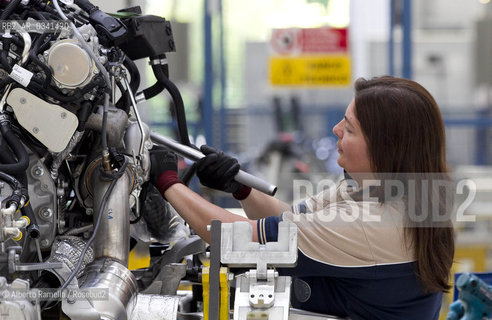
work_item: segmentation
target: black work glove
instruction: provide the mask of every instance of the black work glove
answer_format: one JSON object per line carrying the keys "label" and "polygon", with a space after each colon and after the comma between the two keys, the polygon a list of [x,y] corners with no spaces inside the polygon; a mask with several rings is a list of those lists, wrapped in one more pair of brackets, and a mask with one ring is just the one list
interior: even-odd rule
{"label": "black work glove", "polygon": [[164,195],[164,192],[172,185],[176,183],[181,183],[178,177],[177,173],[178,169],[177,160],[178,160],[177,155],[173,152],[165,148],[157,146],[154,146],[154,148],[150,150],[151,167],[150,176],[150,180],[152,184],[158,188],[162,195]]}
{"label": "black work glove", "polygon": [[223,152],[203,144],[200,149],[205,156],[197,161],[197,175],[202,185],[229,193],[235,193],[244,186],[242,184],[234,180],[235,175],[239,172],[240,166],[236,159],[227,155]]}

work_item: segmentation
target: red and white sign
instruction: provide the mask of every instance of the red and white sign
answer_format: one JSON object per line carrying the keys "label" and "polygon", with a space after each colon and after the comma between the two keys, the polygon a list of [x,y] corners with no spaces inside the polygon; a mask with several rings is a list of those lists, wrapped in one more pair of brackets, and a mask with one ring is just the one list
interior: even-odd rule
{"label": "red and white sign", "polygon": [[300,29],[294,28],[289,28],[287,29],[276,29],[272,30],[272,34],[270,44],[272,49],[275,53],[283,55],[286,54],[293,54],[297,52],[299,47],[298,41]]}
{"label": "red and white sign", "polygon": [[327,27],[321,27],[319,28],[305,28],[307,29],[296,28],[276,29],[272,30],[272,34],[270,44],[273,54],[288,55],[316,54],[333,53],[348,53],[348,32],[347,28],[338,29]]}

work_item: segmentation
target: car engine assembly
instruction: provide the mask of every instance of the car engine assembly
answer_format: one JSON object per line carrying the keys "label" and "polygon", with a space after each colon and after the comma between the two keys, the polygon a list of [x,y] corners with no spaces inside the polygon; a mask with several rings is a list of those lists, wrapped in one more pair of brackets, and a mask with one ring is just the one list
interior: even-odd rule
{"label": "car engine assembly", "polygon": [[[167,53],[175,50],[171,26],[164,18],[142,14],[139,7],[129,8],[111,16],[85,0],[65,1],[14,0],[0,2],[0,65],[0,295],[1,319],[55,319],[60,318],[81,319],[174,319],[178,313],[176,287],[170,289],[165,280],[170,277],[180,279],[187,274],[186,270],[171,267],[187,256],[204,252],[206,244],[196,236],[191,236],[188,228],[174,210],[149,182],[150,160],[149,152],[154,147],[149,127],[140,119],[136,104],[167,90],[174,100],[181,143],[189,146],[183,103],[178,90],[168,78]],[[151,243],[150,267],[132,271],[128,269],[130,250],[137,241]],[[140,73],[133,60],[148,58],[157,81],[154,85],[140,91]],[[157,310],[149,305],[160,305]]]}

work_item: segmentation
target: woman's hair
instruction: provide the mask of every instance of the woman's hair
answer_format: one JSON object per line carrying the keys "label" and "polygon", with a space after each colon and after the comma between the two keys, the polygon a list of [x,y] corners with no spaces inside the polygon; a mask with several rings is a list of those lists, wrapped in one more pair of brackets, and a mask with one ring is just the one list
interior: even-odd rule
{"label": "woman's hair", "polygon": [[[434,99],[428,91],[416,82],[405,79],[384,76],[368,80],[360,78],[355,83],[355,113],[366,139],[372,168],[375,173],[403,174],[407,177],[416,177],[419,182],[438,177],[448,180],[445,144],[445,130],[439,109]],[[452,222],[448,219],[435,225],[432,220],[435,216],[430,214],[436,194],[443,196],[441,190],[427,188],[423,191],[420,183],[416,183],[417,187],[416,194],[414,198],[413,209],[426,214],[425,220],[414,223],[407,217],[406,236],[413,246],[417,263],[417,271],[426,292],[446,291],[450,289],[448,281],[454,253],[454,240]],[[439,196],[439,214],[450,215],[450,205]],[[412,200],[408,198],[407,209]]]}

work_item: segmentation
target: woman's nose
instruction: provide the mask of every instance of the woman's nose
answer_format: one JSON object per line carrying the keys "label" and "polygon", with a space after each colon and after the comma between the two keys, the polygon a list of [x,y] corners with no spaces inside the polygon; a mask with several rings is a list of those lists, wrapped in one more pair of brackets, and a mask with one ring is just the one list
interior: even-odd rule
{"label": "woman's nose", "polygon": [[341,128],[343,120],[338,123],[338,124],[333,127],[333,132],[338,138],[342,138],[343,133],[343,129],[342,131]]}

